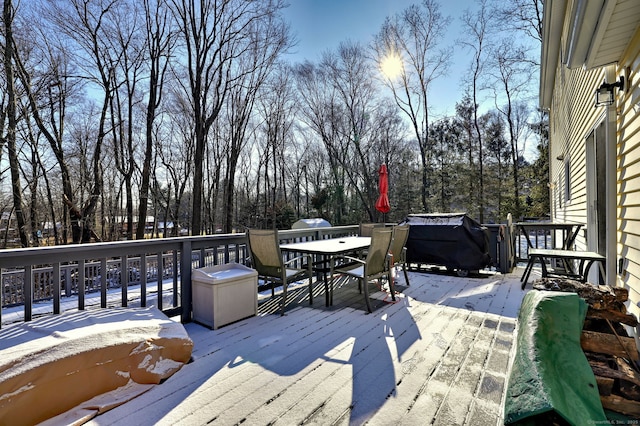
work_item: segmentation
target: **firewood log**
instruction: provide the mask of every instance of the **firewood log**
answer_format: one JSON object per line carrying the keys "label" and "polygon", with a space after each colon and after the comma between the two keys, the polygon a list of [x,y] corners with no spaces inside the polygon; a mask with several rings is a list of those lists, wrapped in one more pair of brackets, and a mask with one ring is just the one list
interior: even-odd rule
{"label": "firewood log", "polygon": [[629,400],[620,396],[615,395],[603,396],[601,394],[600,399],[604,408],[630,416],[636,418],[640,418],[640,402]]}
{"label": "firewood log", "polygon": [[581,345],[584,351],[586,351],[613,355],[624,358],[630,358],[635,361],[640,358],[633,338],[620,336],[619,338],[612,334],[600,333],[591,331],[583,330],[581,337]]}

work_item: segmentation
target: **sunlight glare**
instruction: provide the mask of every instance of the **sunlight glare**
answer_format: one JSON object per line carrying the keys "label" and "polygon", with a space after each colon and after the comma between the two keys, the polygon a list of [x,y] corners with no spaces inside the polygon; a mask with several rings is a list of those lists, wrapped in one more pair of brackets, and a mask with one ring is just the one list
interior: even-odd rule
{"label": "sunlight glare", "polygon": [[399,77],[403,71],[403,63],[401,57],[396,53],[390,53],[383,58],[380,65],[381,70],[384,76],[389,79],[392,80]]}

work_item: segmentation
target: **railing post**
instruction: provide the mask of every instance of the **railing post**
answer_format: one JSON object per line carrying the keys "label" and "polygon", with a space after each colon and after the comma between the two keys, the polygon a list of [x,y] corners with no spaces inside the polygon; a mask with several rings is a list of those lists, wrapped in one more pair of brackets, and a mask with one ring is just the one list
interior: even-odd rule
{"label": "railing post", "polygon": [[516,265],[515,240],[515,231],[514,233],[515,227],[509,222],[506,227],[505,237],[506,241],[507,249],[507,269],[510,273]]}
{"label": "railing post", "polygon": [[498,240],[498,244],[499,248],[498,253],[499,258],[500,272],[504,274],[508,272],[510,268],[508,260],[509,238],[510,238],[509,233],[507,226],[501,225],[498,231],[502,231],[502,234]]}
{"label": "railing post", "polygon": [[181,253],[181,270],[180,274],[181,276],[180,283],[181,305],[182,309],[181,318],[181,323],[187,323],[191,321],[191,311],[192,309],[191,304],[192,300],[191,289],[191,275],[192,263],[191,259],[192,253],[192,248],[191,241],[188,240],[183,242]]}
{"label": "railing post", "polygon": [[509,259],[509,250],[511,242],[511,234],[507,225],[504,225],[501,227],[502,231],[502,241],[500,241],[500,272],[505,274],[511,270],[511,267]]}

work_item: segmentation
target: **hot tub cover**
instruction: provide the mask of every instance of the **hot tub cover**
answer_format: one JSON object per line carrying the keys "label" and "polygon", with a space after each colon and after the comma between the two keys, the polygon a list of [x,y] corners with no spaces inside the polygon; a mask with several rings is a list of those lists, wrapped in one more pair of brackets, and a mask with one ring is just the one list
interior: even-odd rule
{"label": "hot tub cover", "polygon": [[292,225],[292,229],[305,229],[309,228],[328,227],[332,226],[327,220],[320,218],[311,218],[309,219],[301,219],[297,221]]}
{"label": "hot tub cover", "polygon": [[436,213],[432,214],[411,214],[402,223],[408,223],[411,227],[406,245],[408,263],[421,263],[445,266],[450,269],[465,270],[469,271],[482,269],[492,264],[489,252],[489,236],[488,229],[471,218],[464,213]]}

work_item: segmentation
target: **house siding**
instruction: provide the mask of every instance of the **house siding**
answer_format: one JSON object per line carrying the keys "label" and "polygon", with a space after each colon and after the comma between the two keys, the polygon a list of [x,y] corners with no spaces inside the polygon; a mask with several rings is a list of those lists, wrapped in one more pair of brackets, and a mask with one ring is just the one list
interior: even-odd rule
{"label": "house siding", "polygon": [[[590,70],[579,69],[569,69],[561,64],[557,68],[550,118],[550,178],[552,186],[552,216],[554,220],[561,221],[587,223],[587,175],[586,143],[588,135],[605,119],[604,108],[594,108],[594,94],[596,89],[605,79],[605,68],[598,68]],[[634,37],[623,58],[616,67],[616,75],[627,75],[628,90],[618,97],[616,132],[616,179],[617,183],[616,224],[617,258],[608,261],[621,263],[615,283],[629,289],[628,311],[640,317],[640,216],[640,81],[640,29]],[[576,241],[576,248],[586,250],[589,230],[586,226]],[[565,162],[569,162],[569,179],[566,178]],[[570,196],[568,200],[566,196],[567,184]]]}
{"label": "house siding", "polygon": [[628,289],[630,301],[628,311],[640,317],[640,309],[638,305],[640,301],[640,103],[640,86],[638,80],[640,76],[640,31],[637,31],[618,65],[618,75],[627,74],[625,84],[627,88],[618,103],[616,160],[617,174],[617,256],[620,261],[621,267],[618,271],[617,284]]}
{"label": "house siding", "polygon": [[[552,200],[552,219],[561,222],[587,223],[586,138],[602,119],[603,115],[602,111],[594,106],[594,91],[604,79],[604,70],[598,70],[568,69],[560,64],[557,70],[550,120],[550,177]],[[589,230],[585,227],[576,240],[576,249],[586,249],[586,237]],[[567,161],[569,174],[567,180],[566,176]],[[567,200],[567,187],[569,195]]]}
{"label": "house siding", "polygon": [[[587,225],[576,240],[576,249],[595,249],[607,255],[607,283],[629,289],[628,311],[640,317],[640,195],[640,3],[636,0],[615,0],[604,2],[582,2],[584,15],[576,15],[575,0],[544,1],[543,38],[540,97],[541,106],[549,110],[549,173],[552,217],[556,221],[579,222]],[[625,91],[615,90],[616,103],[609,107],[594,107],[595,90],[606,80],[611,83],[618,80],[621,75],[625,77]],[[588,221],[599,224],[599,236]],[[606,218],[596,216],[606,211]],[[590,37],[588,45],[583,42]]]}

